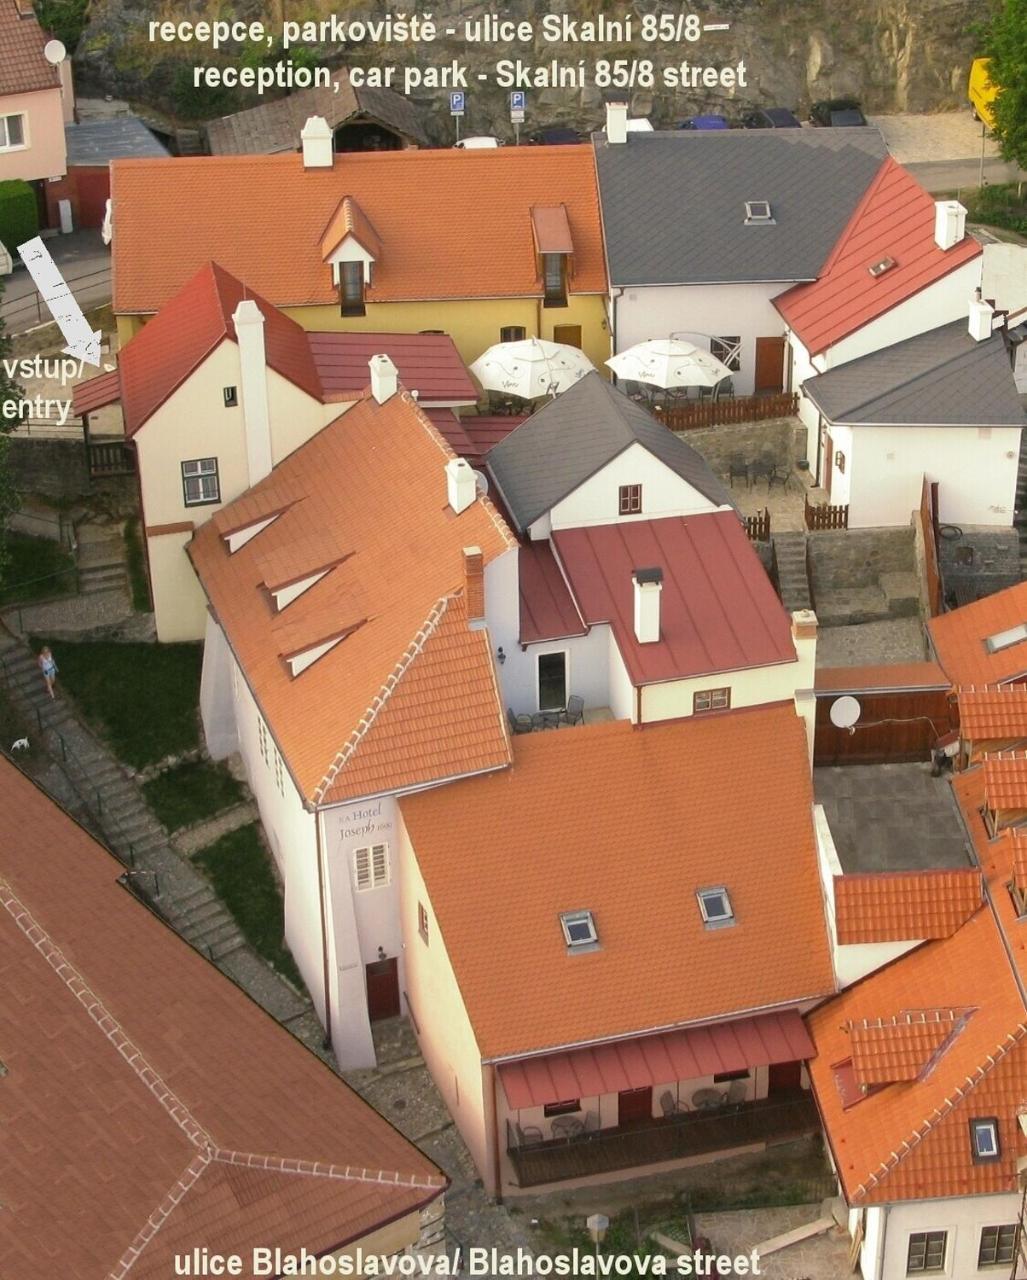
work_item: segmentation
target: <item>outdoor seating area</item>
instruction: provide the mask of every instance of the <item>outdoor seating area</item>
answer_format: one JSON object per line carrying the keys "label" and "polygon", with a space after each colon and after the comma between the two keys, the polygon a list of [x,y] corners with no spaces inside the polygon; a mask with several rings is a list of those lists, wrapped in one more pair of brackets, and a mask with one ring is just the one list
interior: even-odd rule
{"label": "outdoor seating area", "polygon": [[729,461],[729,483],[733,489],[736,478],[744,481],[747,489],[752,490],[757,483],[765,482],[768,494],[776,482],[786,491],[794,474],[793,470],[785,466],[771,453],[762,453],[752,460],[740,454],[732,455]]}
{"label": "outdoor seating area", "polygon": [[529,713],[515,713],[512,708],[507,707],[507,715],[510,731],[515,735],[584,724],[586,720],[584,699],[577,695],[570,695],[564,709],[545,710]]}

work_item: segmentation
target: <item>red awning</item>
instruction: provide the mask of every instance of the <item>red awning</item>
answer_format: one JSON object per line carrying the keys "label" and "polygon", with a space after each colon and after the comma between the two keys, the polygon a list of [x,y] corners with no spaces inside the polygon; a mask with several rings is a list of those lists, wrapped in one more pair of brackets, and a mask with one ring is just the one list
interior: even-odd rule
{"label": "red awning", "polygon": [[119,374],[117,370],[97,376],[73,387],[73,411],[77,417],[120,401],[121,391]]}
{"label": "red awning", "polygon": [[782,1012],[649,1036],[595,1047],[553,1054],[499,1065],[499,1074],[511,1110],[680,1081],[765,1065],[809,1059],[816,1053],[801,1016],[794,1010]]}

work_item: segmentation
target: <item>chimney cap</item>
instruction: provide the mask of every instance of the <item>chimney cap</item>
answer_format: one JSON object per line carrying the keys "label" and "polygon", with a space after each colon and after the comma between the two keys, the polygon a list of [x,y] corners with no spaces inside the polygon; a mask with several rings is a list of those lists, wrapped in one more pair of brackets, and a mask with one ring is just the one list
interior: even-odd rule
{"label": "chimney cap", "polygon": [[305,122],[300,135],[301,139],[323,139],[332,137],[332,132],[325,118],[321,116],[311,116]]}
{"label": "chimney cap", "polygon": [[265,317],[254,299],[250,298],[242,298],[237,305],[236,309],[232,316],[233,324],[265,324]]}
{"label": "chimney cap", "polygon": [[649,568],[640,568],[633,571],[634,580],[639,584],[662,584],[663,574],[662,568],[658,567],[651,567]]}

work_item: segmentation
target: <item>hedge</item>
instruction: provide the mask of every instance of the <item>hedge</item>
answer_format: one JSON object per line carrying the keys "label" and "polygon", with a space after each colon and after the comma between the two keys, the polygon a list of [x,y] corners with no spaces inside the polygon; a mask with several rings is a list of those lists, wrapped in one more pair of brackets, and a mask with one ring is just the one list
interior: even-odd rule
{"label": "hedge", "polygon": [[16,259],[18,246],[38,234],[38,212],[35,192],[27,182],[20,180],[0,181],[0,241],[9,251],[12,257]]}

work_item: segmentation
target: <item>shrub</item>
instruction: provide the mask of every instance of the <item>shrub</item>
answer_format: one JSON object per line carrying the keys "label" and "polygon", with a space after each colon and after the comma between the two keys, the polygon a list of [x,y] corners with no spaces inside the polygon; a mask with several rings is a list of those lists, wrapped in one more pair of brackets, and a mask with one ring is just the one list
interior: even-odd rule
{"label": "shrub", "polygon": [[0,241],[16,259],[18,246],[38,234],[38,213],[35,193],[27,182],[20,180],[0,181]]}

